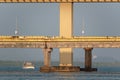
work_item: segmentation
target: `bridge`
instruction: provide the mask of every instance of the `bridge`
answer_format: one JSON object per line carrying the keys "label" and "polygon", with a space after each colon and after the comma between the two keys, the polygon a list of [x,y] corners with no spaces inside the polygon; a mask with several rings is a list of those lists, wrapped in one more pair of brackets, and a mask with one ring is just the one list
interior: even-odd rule
{"label": "bridge", "polygon": [[42,36],[0,36],[0,48],[120,48],[120,37],[114,36],[98,36],[100,37],[96,36],[74,36],[70,38],[54,36],[53,37],[51,36],[52,37]]}
{"label": "bridge", "polygon": [[[0,0],[0,3],[37,3],[60,3],[60,33],[59,37],[54,37],[36,36],[0,36],[0,48],[10,48],[8,47],[15,48],[41,48],[43,49],[44,57],[44,66],[40,68],[42,72],[43,71],[80,71],[80,67],[73,66],[73,55],[72,48],[84,48],[85,52],[85,69],[83,70],[90,71],[95,70],[97,69],[92,69],[91,64],[92,66],[92,59],[91,61],[92,53],[92,49],[95,48],[120,48],[120,37],[116,36],[107,36],[103,37],[83,36],[73,36],[73,5],[74,3],[91,2],[95,2],[99,3],[104,2],[120,2],[120,0]],[[50,66],[50,53],[52,52],[53,48],[60,48],[60,62],[59,66],[53,67]]]}
{"label": "bridge", "polygon": [[[120,37],[116,36],[88,36],[90,37],[86,36],[74,36],[70,38],[55,36],[57,37],[53,36],[49,37],[45,36],[0,36],[0,48],[41,48],[43,49],[44,57],[44,66],[45,67],[41,68],[44,72],[45,71],[47,66],[47,70],[51,70],[50,68],[53,67],[49,64],[52,62],[50,62],[51,53],[54,47],[55,48],[83,48],[85,51],[85,70],[89,71],[93,70],[91,66],[92,64],[92,49],[95,48],[120,48]],[[75,71],[78,71],[80,70],[77,66],[77,70],[75,68]],[[53,71],[57,70],[53,68],[55,68],[56,67],[52,68],[52,72]],[[65,57],[69,56],[70,55],[66,55]],[[49,69],[48,68],[49,66]]]}

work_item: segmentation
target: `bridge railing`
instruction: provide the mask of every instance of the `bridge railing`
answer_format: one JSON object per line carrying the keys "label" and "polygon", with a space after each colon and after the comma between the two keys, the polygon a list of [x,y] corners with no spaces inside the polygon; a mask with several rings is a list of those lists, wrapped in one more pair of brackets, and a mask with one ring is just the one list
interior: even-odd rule
{"label": "bridge railing", "polygon": [[61,37],[55,36],[57,37],[53,36],[49,37],[51,36],[0,36],[0,41],[23,41],[21,42],[28,41],[50,41],[48,42],[53,41],[64,41],[62,42],[67,41],[65,42],[73,41],[77,41],[75,42],[82,41],[90,41],[88,42],[94,41],[99,42],[104,41],[108,42],[109,41],[120,41],[120,37],[118,36],[74,36],[70,38],[65,37]]}

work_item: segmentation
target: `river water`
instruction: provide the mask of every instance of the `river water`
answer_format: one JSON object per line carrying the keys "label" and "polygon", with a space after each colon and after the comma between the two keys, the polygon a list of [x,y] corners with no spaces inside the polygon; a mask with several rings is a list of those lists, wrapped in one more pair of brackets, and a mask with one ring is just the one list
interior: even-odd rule
{"label": "river water", "polygon": [[103,66],[105,67],[101,66],[97,67],[98,69],[98,71],[96,72],[81,72],[83,71],[79,72],[57,72],[43,73],[39,72],[39,66],[36,66],[35,70],[26,70],[21,68],[23,67],[19,66],[0,66],[0,80],[120,80],[120,67],[112,66],[105,66],[107,67]]}

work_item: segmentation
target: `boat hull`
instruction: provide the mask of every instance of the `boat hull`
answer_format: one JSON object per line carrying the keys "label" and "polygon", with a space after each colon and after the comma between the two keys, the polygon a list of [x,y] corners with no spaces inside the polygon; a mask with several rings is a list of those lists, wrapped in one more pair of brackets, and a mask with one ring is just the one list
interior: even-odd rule
{"label": "boat hull", "polygon": [[35,69],[35,67],[31,66],[27,67],[23,67],[23,69]]}

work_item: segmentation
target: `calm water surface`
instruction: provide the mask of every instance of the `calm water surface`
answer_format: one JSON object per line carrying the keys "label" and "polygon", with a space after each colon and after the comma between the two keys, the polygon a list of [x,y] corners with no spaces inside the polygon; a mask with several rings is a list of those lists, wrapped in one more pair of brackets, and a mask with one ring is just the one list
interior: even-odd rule
{"label": "calm water surface", "polygon": [[68,72],[54,72],[46,73],[42,73],[37,70],[39,70],[39,66],[38,68],[37,66],[35,70],[25,70],[21,68],[23,67],[18,66],[14,67],[14,66],[9,67],[11,66],[1,66],[0,69],[0,80],[120,80],[120,67],[98,67],[98,71],[96,72],[70,72],[72,73]]}

